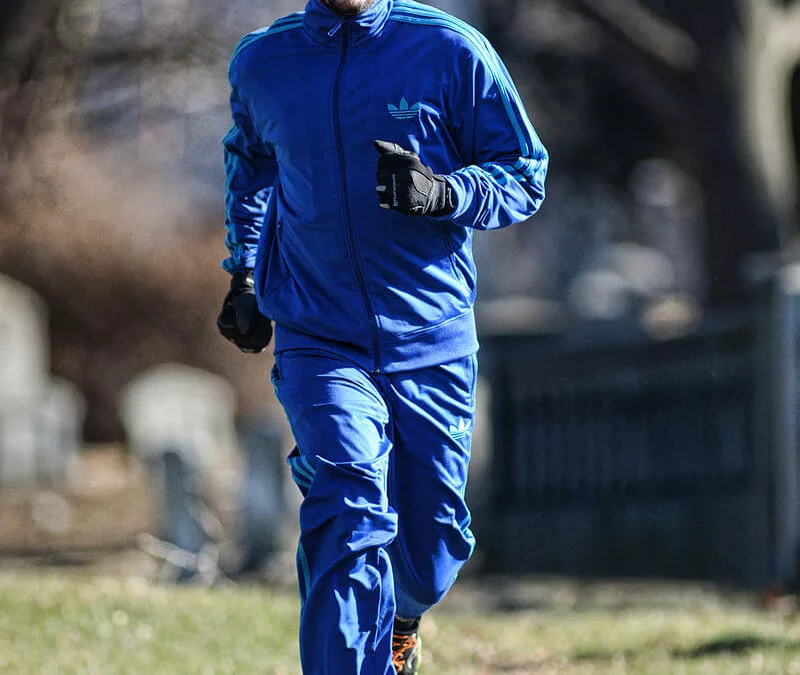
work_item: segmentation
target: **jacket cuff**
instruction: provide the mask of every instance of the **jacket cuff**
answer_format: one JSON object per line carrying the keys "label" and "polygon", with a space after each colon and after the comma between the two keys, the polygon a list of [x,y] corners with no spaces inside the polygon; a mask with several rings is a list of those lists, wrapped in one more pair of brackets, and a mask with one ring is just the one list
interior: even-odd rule
{"label": "jacket cuff", "polygon": [[232,257],[226,259],[222,261],[221,266],[225,271],[232,275],[242,272],[245,273],[252,273],[255,266],[256,258],[256,250],[250,250],[245,255],[235,262]]}
{"label": "jacket cuff", "polygon": [[451,188],[452,203],[454,210],[445,215],[432,217],[433,220],[440,221],[453,221],[466,213],[469,207],[469,197],[463,185],[456,174],[448,174],[442,176]]}

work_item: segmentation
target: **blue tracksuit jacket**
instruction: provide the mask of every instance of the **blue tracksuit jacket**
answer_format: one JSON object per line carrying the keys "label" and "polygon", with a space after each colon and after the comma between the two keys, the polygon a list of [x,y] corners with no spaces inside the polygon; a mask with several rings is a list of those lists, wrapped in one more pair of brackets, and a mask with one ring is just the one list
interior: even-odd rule
{"label": "blue tracksuit jacket", "polygon": [[[473,231],[504,227],[533,215],[543,201],[548,155],[530,123],[504,65],[486,39],[473,28],[443,12],[409,0],[380,0],[358,17],[344,21],[318,0],[310,0],[306,8],[242,39],[229,68],[234,126],[226,137],[228,258],[222,264],[230,272],[253,269],[261,310],[276,323],[275,351],[331,346],[371,372],[390,373],[444,363],[476,352],[477,346],[473,311],[476,277],[471,248]],[[375,191],[377,156],[372,140],[389,140],[418,153],[424,163],[451,182],[458,205],[454,213],[442,218],[411,218],[379,208]]]}

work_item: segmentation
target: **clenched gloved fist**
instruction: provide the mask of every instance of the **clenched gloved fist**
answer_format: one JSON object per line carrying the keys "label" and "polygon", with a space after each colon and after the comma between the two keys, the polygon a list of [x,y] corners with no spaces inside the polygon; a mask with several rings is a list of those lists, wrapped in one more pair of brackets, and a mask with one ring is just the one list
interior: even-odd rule
{"label": "clenched gloved fist", "polygon": [[446,180],[421,162],[420,158],[416,153],[405,150],[395,143],[376,140],[373,145],[380,154],[376,176],[380,207],[387,209],[393,209],[405,215],[416,216],[443,216],[453,212],[455,207],[452,189]]}
{"label": "clenched gloved fist", "polygon": [[271,341],[273,331],[271,321],[260,312],[257,302],[252,275],[248,273],[237,273],[232,276],[230,288],[223,302],[222,309],[217,320],[218,329],[222,336],[235,344],[243,353],[261,353]]}

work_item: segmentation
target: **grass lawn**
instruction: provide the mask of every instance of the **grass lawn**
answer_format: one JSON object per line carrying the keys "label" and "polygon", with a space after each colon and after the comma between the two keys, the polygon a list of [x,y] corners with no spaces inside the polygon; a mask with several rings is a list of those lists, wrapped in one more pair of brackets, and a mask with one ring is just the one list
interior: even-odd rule
{"label": "grass lawn", "polygon": [[[693,674],[726,675],[749,674],[800,675],[800,617],[789,608],[769,613],[756,609],[752,598],[722,596],[710,589],[696,586],[629,584],[583,584],[567,581],[476,581],[463,581],[445,602],[426,618],[424,675],[515,674]],[[73,573],[0,571],[0,673],[11,675],[257,675],[300,675],[295,639],[299,604],[295,592],[251,586],[214,589],[155,587],[140,579],[94,578]]]}

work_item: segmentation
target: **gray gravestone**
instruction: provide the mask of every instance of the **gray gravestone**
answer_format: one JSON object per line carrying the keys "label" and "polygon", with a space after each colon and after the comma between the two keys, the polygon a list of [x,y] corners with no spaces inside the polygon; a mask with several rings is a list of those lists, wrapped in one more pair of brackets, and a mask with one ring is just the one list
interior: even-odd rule
{"label": "gray gravestone", "polygon": [[46,310],[43,302],[32,290],[0,274],[0,408],[7,403],[14,405],[21,401],[36,400],[46,388],[49,368],[49,357],[47,345]]}
{"label": "gray gravestone", "polygon": [[235,409],[234,393],[230,385],[223,379],[210,373],[178,364],[166,364],[152,369],[141,375],[128,386],[122,395],[122,415],[133,452],[146,461],[172,448],[177,449],[202,471],[230,470],[231,454],[237,444],[233,421]]}
{"label": "gray gravestone", "polygon": [[279,428],[266,419],[252,420],[242,431],[241,438],[244,457],[244,472],[241,499],[241,555],[238,567],[239,574],[262,570],[282,547],[283,524],[286,519],[287,509],[284,491],[285,483],[285,461],[283,449],[283,434]]}
{"label": "gray gravestone", "polygon": [[147,371],[130,384],[123,393],[121,411],[133,453],[148,467],[157,499],[159,518],[159,536],[165,541],[148,545],[149,550],[166,562],[161,577],[179,581],[214,581],[216,574],[200,574],[204,560],[213,560],[216,569],[223,526],[218,517],[224,522],[235,511],[234,502],[239,498],[240,462],[234,424],[234,392],[226,381],[210,373],[178,364],[167,364]]}
{"label": "gray gravestone", "polygon": [[75,388],[66,381],[50,379],[45,306],[32,290],[0,274],[0,487],[57,486],[65,481],[77,460],[81,445],[81,427],[84,411],[83,399]]}

